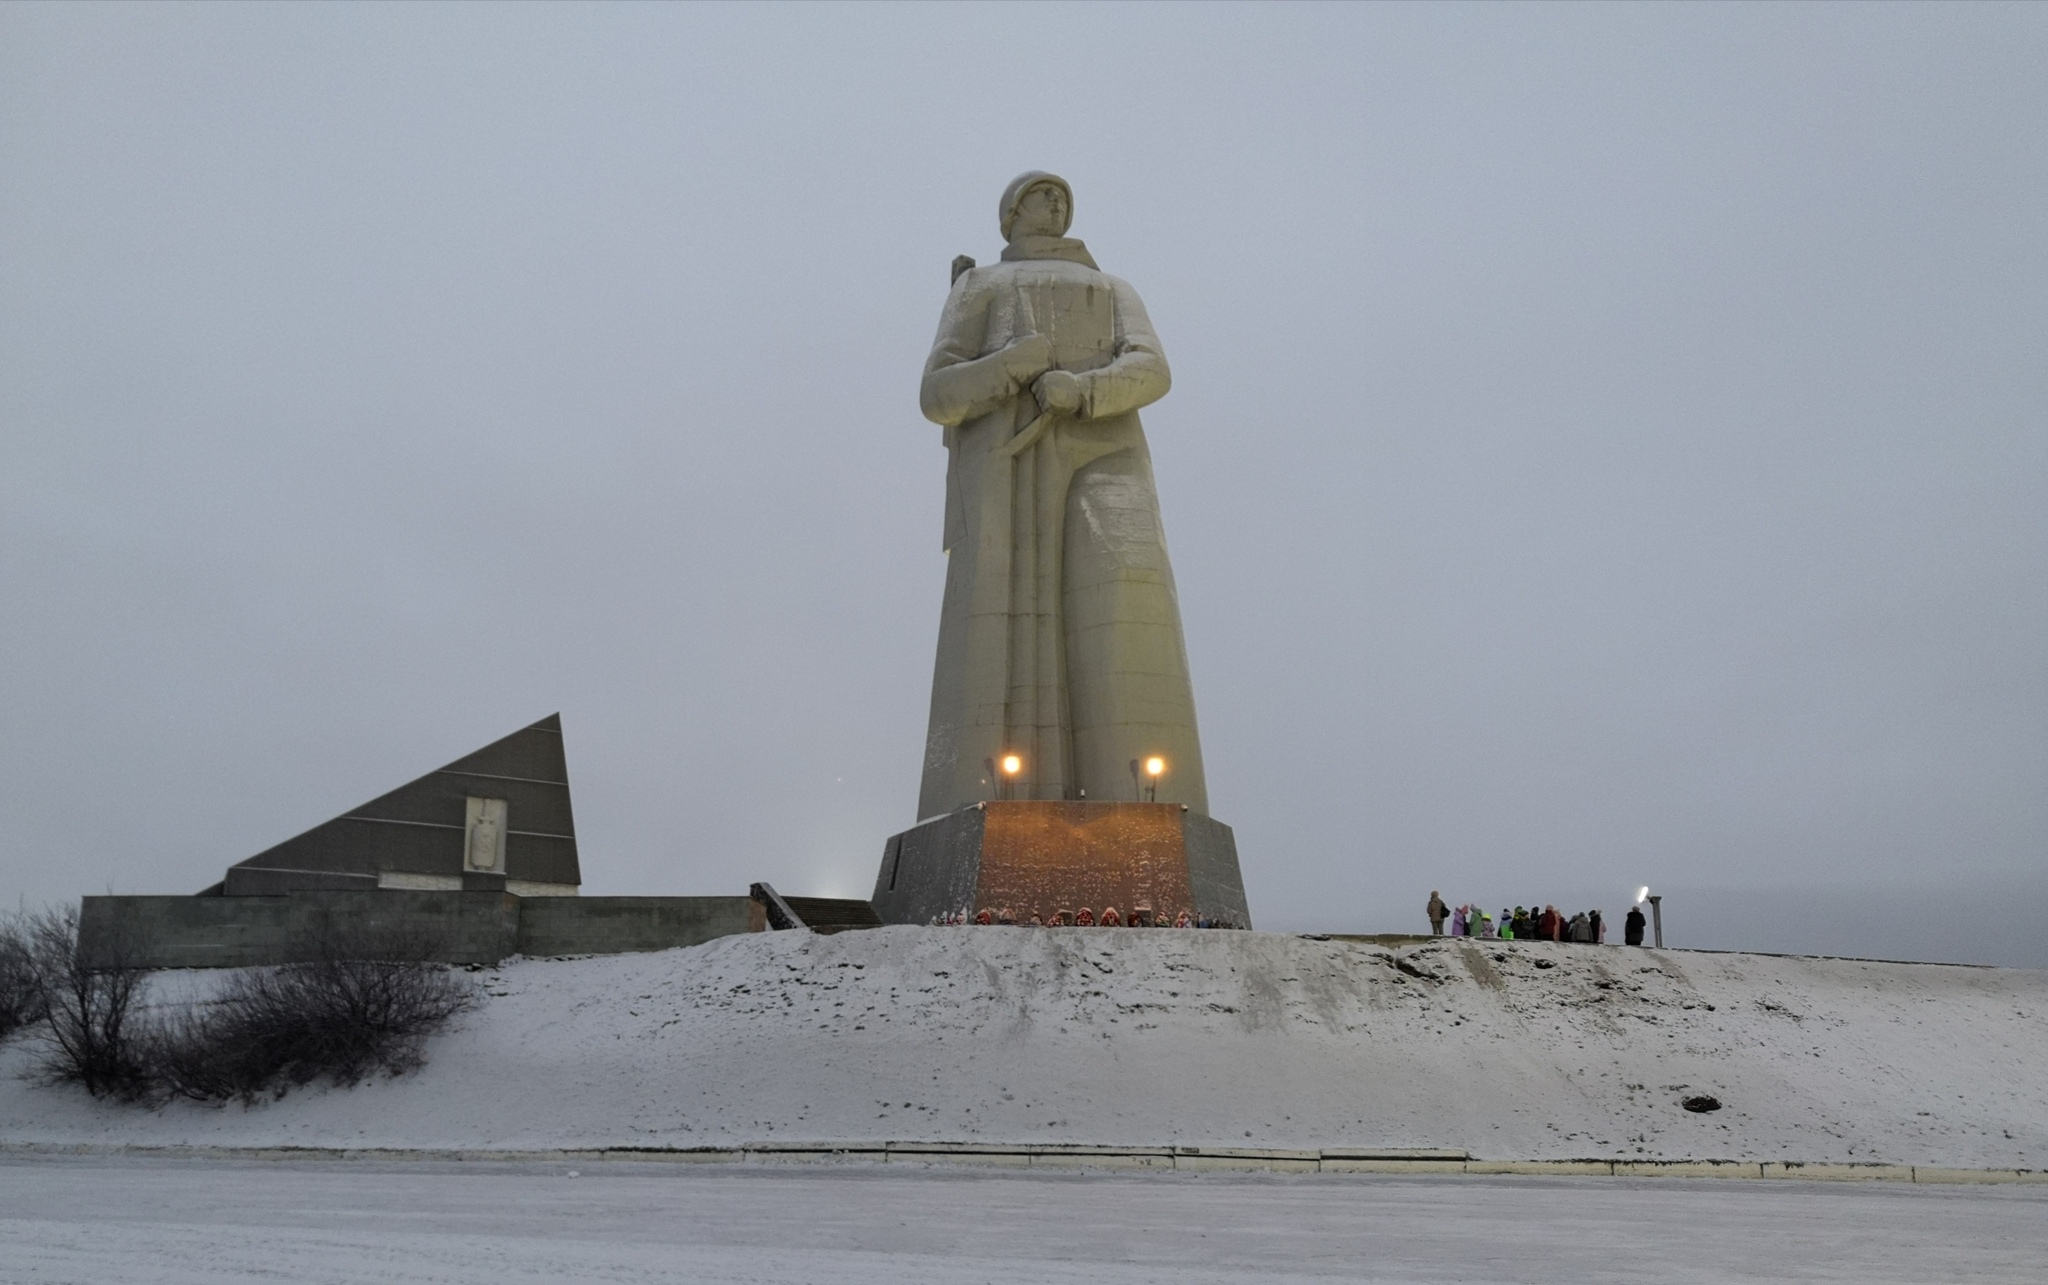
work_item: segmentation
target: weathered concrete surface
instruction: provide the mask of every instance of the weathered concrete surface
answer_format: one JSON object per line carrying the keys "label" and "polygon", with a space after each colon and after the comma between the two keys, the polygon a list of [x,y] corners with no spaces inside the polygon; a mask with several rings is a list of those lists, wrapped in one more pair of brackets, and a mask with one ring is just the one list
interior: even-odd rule
{"label": "weathered concrete surface", "polygon": [[887,841],[872,903],[885,924],[920,924],[973,905],[979,875],[985,818],[983,808],[967,807],[926,821],[891,838]]}
{"label": "weathered concrete surface", "polygon": [[[1034,171],[1013,182],[1001,200],[1000,225],[1007,243],[998,262],[957,272],[919,388],[922,413],[944,427],[949,461],[943,545],[949,552],[918,816],[930,818],[997,795],[1036,800],[1137,800],[1140,784],[1130,765],[1158,755],[1167,767],[1154,797],[1208,812],[1208,801],[1182,627],[1148,448],[1137,412],[1171,387],[1167,362],[1139,296],[1129,283],[1100,271],[1082,242],[1067,237],[1073,194],[1059,177]],[[1014,775],[998,768],[1011,753],[1022,760]]]}
{"label": "weathered concrete surface", "polygon": [[309,958],[324,936],[347,931],[403,936],[427,946],[434,957],[453,963],[494,963],[517,952],[521,900],[502,891],[427,891],[419,892],[330,890],[295,892],[278,896],[189,897],[167,896],[89,896],[81,899],[80,948],[87,959],[109,962],[117,958],[149,968],[205,968],[262,966]]}
{"label": "weathered concrete surface", "polygon": [[628,953],[694,946],[724,936],[762,930],[753,902],[748,897],[580,897],[527,899],[520,901],[518,953],[528,956]]}
{"label": "weathered concrete surface", "polygon": [[1233,831],[1228,825],[1191,810],[1184,814],[1182,832],[1190,882],[1199,918],[1250,928],[1253,922],[1248,908]]}
{"label": "weathered concrete surface", "polygon": [[747,897],[517,897],[500,890],[440,891],[302,891],[271,897],[100,896],[83,898],[80,925],[81,948],[90,959],[110,960],[118,953],[145,968],[261,967],[305,958],[325,932],[400,934],[429,946],[435,957],[451,963],[494,963],[516,954],[539,956],[623,953],[694,946],[724,935],[760,930]]}

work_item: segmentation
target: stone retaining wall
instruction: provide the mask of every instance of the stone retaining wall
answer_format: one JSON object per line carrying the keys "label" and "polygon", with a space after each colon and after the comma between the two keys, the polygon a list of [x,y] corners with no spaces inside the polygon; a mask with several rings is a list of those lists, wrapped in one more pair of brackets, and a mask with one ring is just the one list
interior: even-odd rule
{"label": "stone retaining wall", "polygon": [[91,896],[81,899],[80,950],[87,960],[105,963],[120,958],[144,968],[262,967],[303,959],[330,930],[402,935],[430,945],[433,957],[452,964],[494,964],[512,955],[545,956],[628,953],[697,945],[721,936],[761,930],[754,903],[747,897],[519,897],[500,891],[413,891],[381,890],[297,891],[280,896]]}

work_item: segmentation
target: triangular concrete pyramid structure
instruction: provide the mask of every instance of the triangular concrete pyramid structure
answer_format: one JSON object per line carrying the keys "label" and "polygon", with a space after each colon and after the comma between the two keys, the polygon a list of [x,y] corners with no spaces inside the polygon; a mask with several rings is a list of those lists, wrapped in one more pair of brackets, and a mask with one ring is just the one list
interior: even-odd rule
{"label": "triangular concrete pyramid structure", "polygon": [[230,868],[224,881],[199,895],[264,896],[298,891],[388,888],[422,890],[497,887],[525,896],[574,894],[581,880],[559,713],[552,715]]}

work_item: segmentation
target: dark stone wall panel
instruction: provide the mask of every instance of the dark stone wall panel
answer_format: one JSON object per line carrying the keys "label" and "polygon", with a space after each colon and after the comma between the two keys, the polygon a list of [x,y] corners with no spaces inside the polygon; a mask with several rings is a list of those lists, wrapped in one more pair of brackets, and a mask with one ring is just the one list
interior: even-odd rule
{"label": "dark stone wall panel", "polygon": [[505,799],[511,828],[573,837],[573,821],[567,788],[436,772],[351,810],[344,815],[464,826],[466,819],[466,799],[471,796]]}
{"label": "dark stone wall panel", "polygon": [[1190,811],[1184,815],[1183,825],[1189,872],[1199,916],[1248,929],[1252,928],[1233,832],[1229,826],[1210,817]]}
{"label": "dark stone wall panel", "polygon": [[247,860],[231,870],[247,867],[357,873],[374,877],[380,870],[390,869],[432,874],[458,875],[462,867],[462,829],[414,825],[338,818]]}
{"label": "dark stone wall panel", "polygon": [[222,894],[229,897],[250,897],[280,896],[297,889],[340,890],[364,890],[376,887],[376,875],[335,872],[312,874],[299,870],[275,870],[256,867],[241,866],[229,869],[223,883]]}
{"label": "dark stone wall panel", "polygon": [[506,849],[506,876],[510,879],[573,885],[580,883],[580,868],[574,840],[515,833],[508,834]]}
{"label": "dark stone wall panel", "polygon": [[[497,798],[507,801],[506,875],[510,878],[573,885],[582,883],[558,716],[552,716],[244,861],[236,867],[308,871],[301,888],[329,887],[334,881],[320,877],[337,874],[375,875],[382,870],[453,877],[464,873],[464,837],[469,796]],[[229,880],[223,890],[232,896],[247,880]],[[264,880],[261,887],[275,888],[276,880]]]}
{"label": "dark stone wall panel", "polygon": [[884,924],[923,924],[938,916],[971,906],[979,873],[984,814],[979,807],[969,807],[928,821],[888,840],[871,904]]}
{"label": "dark stone wall panel", "polygon": [[567,785],[568,781],[564,744],[557,715],[482,748],[447,765],[444,770],[472,772]]}

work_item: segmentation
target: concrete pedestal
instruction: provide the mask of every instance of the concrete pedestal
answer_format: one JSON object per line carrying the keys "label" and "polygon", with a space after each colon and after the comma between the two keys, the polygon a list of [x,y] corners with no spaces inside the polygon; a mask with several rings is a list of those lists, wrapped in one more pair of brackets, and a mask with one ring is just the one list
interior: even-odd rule
{"label": "concrete pedestal", "polygon": [[1048,923],[1062,911],[1070,917],[1085,906],[1096,917],[1112,905],[1128,923],[1135,912],[1171,924],[1181,913],[1242,928],[1251,927],[1232,830],[1221,822],[1171,803],[1024,801],[986,801],[928,821],[888,839],[871,904],[885,924],[922,924],[949,913],[1009,910],[1017,923],[1028,923],[1035,913]]}

